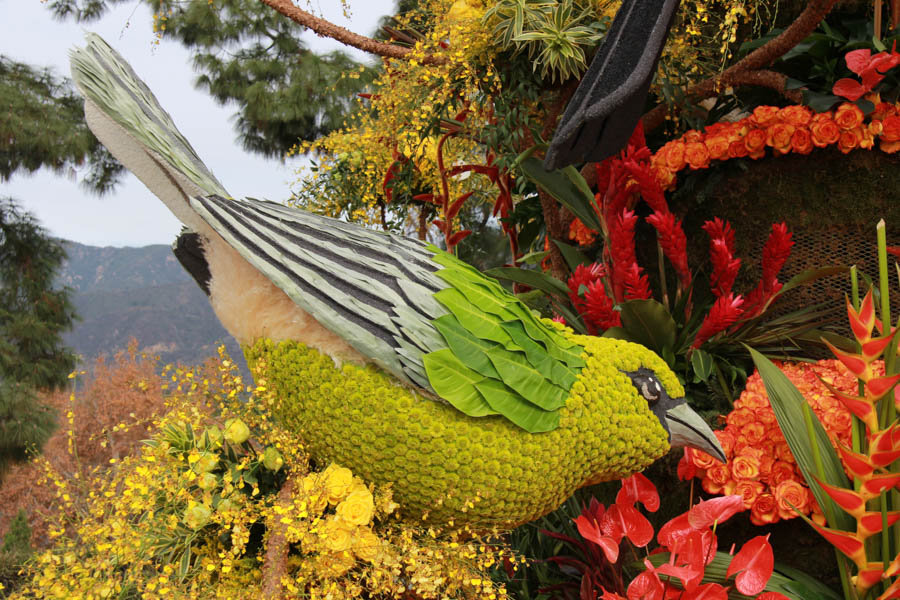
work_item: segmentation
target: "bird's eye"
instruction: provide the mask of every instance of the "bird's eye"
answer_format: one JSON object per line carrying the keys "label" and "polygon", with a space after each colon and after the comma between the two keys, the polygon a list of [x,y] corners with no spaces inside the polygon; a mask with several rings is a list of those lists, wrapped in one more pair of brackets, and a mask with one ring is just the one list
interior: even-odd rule
{"label": "bird's eye", "polygon": [[655,403],[660,397],[662,392],[662,388],[658,380],[653,377],[642,377],[640,380],[635,382],[642,396],[651,404]]}

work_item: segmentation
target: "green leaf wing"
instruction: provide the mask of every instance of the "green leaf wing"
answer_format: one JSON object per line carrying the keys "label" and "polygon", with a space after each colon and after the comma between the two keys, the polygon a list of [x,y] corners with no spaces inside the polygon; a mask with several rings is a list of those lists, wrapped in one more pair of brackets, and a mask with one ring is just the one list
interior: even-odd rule
{"label": "green leaf wing", "polygon": [[475,386],[486,378],[465,366],[449,348],[426,354],[423,358],[430,382],[440,397],[448,401],[456,408],[468,416],[479,417],[497,414],[489,405]]}

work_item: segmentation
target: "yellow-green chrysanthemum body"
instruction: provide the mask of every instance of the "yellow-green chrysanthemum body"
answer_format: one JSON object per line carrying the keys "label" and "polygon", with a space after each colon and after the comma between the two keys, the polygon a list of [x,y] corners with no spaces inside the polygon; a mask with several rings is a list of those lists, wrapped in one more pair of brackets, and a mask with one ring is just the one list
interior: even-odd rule
{"label": "yellow-green chrysanthemum body", "polygon": [[580,486],[623,477],[642,470],[669,450],[668,435],[625,373],[643,366],[654,370],[672,397],[684,395],[676,378],[659,357],[640,345],[612,339],[569,335],[570,340],[583,347],[586,362],[560,411],[560,427],[545,433],[528,433],[500,416],[470,418],[450,405],[417,395],[375,368],[346,364],[337,369],[333,359],[298,343],[261,341],[245,352],[251,364],[260,361],[265,378],[276,391],[276,413],[282,423],[302,435],[315,459],[343,464],[368,481],[393,484],[395,498],[408,516],[419,518],[427,512],[430,520],[478,526],[511,526],[533,520],[555,509]]}

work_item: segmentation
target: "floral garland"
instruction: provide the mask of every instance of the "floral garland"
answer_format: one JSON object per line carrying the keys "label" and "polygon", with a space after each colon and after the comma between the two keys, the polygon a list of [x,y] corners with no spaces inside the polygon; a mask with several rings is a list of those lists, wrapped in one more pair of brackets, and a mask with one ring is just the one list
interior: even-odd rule
{"label": "floral garland", "polygon": [[[728,458],[727,464],[720,463],[705,453],[691,449],[686,451],[678,470],[683,479],[700,478],[703,489],[708,493],[723,495],[737,494],[743,496],[745,507],[751,510],[750,517],[753,524],[762,525],[797,516],[792,507],[820,522],[824,522],[821,509],[810,492],[778,425],[762,380],[757,372],[747,380],[746,389],[735,403],[733,409],[725,418],[726,428],[715,432]],[[852,415],[828,390],[826,383],[841,391],[852,394],[856,393],[858,384],[857,378],[833,358],[813,363],[784,363],[779,367],[803,395],[831,438],[850,447]],[[883,372],[883,362],[873,370]]]}
{"label": "floral garland", "polygon": [[650,158],[653,170],[663,188],[671,191],[676,185],[676,174],[687,168],[694,170],[708,168],[712,162],[745,157],[759,159],[765,157],[767,148],[771,148],[774,157],[792,153],[808,155],[814,149],[835,145],[845,154],[857,148],[872,149],[878,139],[880,151],[891,154],[900,150],[900,103],[882,103],[877,93],[867,97],[876,107],[868,116],[855,104],[847,102],[840,105],[836,110],[817,113],[805,106],[794,105],[781,108],[772,106],[757,106],[751,115],[734,122],[719,122],[707,127],[703,131],[691,130],[678,139],[667,142]]}

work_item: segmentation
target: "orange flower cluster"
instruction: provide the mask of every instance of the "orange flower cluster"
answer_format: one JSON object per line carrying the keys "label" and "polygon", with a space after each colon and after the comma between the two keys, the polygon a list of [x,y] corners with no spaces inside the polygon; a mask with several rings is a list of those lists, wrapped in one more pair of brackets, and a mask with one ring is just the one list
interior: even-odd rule
{"label": "orange flower cluster", "polygon": [[732,122],[718,122],[701,131],[691,130],[678,139],[668,142],[653,155],[651,162],[654,172],[664,189],[675,189],[676,174],[687,167],[696,170],[709,167],[711,161],[723,161],[739,157],[762,158],[770,147],[775,156],[791,153],[808,154],[815,148],[837,145],[841,152],[848,153],[856,148],[873,149],[876,137],[883,152],[894,153],[900,150],[900,103],[882,103],[877,95],[870,95],[876,109],[867,117],[854,103],[843,103],[835,110],[816,114],[806,106],[794,105],[785,107],[763,106],[756,107],[751,116]]}
{"label": "orange flower cluster", "polygon": [[[678,471],[684,475],[701,478],[703,488],[707,493],[725,495],[737,494],[743,497],[745,506],[751,510],[750,518],[755,525],[762,525],[796,517],[792,505],[818,522],[824,522],[821,510],[810,492],[778,425],[762,380],[757,372],[748,379],[746,388],[725,419],[726,428],[715,432],[728,459],[728,464],[722,464],[707,454],[693,449],[687,450]],[[857,379],[837,360],[832,359],[811,363],[783,363],[780,368],[806,399],[830,436],[847,446],[851,445],[851,415],[841,402],[834,398],[820,378],[838,390],[851,394],[857,392]]]}

